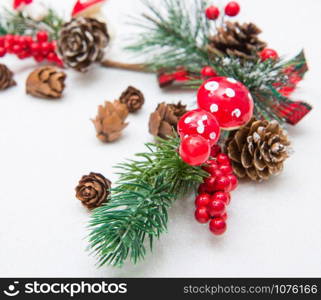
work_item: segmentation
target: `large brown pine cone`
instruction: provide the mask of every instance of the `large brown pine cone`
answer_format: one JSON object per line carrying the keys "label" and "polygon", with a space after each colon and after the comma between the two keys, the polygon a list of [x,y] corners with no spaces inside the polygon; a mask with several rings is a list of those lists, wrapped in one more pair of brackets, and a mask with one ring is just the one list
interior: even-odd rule
{"label": "large brown pine cone", "polygon": [[149,124],[149,132],[153,135],[165,139],[169,136],[174,136],[174,130],[177,130],[177,125],[180,118],[187,112],[186,105],[182,105],[181,102],[174,104],[167,104],[164,102],[158,105],[155,112],[150,115]]}
{"label": "large brown pine cone", "polygon": [[284,162],[289,157],[288,150],[290,143],[287,135],[276,120],[271,122],[252,119],[249,123],[235,132],[228,144],[227,149],[228,154],[231,160],[234,171],[238,177],[243,178],[247,177],[255,181],[267,180],[272,175],[276,175],[282,171]]}
{"label": "large brown pine cone", "polygon": [[135,88],[136,87],[129,86],[121,95],[119,100],[120,100],[121,103],[126,104],[127,107],[130,113],[131,112],[132,113],[137,111],[142,108],[143,105],[145,101],[144,96],[141,91]]}
{"label": "large brown pine cone", "polygon": [[259,39],[258,36],[262,31],[253,23],[248,23],[240,24],[237,22],[230,22],[226,21],[223,26],[219,28],[216,35],[210,38],[209,46],[211,51],[216,52],[223,53],[231,56],[235,56],[246,59],[253,59],[258,57],[258,53],[264,49],[267,44]]}
{"label": "large brown pine cone", "polygon": [[82,72],[86,71],[93,62],[99,62],[103,59],[104,53],[104,48],[108,45],[109,37],[106,24],[92,18],[77,17],[69,22],[64,24],[60,33],[58,43],[58,47],[59,53],[66,65],[77,70]]}
{"label": "large brown pine cone", "polygon": [[28,77],[26,83],[26,92],[31,95],[35,97],[41,98],[56,99],[61,98],[65,85],[66,74],[54,67],[49,66],[45,66],[35,69]]}
{"label": "large brown pine cone", "polygon": [[16,83],[13,78],[13,73],[6,65],[2,64],[0,64],[0,90],[4,90],[12,86],[16,85]]}
{"label": "large brown pine cone", "polygon": [[102,175],[97,173],[91,173],[88,175],[83,176],[79,182],[78,186],[76,188],[76,196],[82,203],[85,206],[89,209],[93,209],[98,207],[102,205],[103,203],[107,201],[107,198],[110,193],[111,186],[111,182]]}
{"label": "large brown pine cone", "polygon": [[129,124],[124,122],[128,115],[128,110],[126,105],[121,103],[117,101],[112,102],[106,101],[104,105],[100,105],[98,109],[98,113],[96,118],[93,122],[95,126],[97,133],[97,138],[106,143],[108,142],[112,142],[120,138],[123,129]]}

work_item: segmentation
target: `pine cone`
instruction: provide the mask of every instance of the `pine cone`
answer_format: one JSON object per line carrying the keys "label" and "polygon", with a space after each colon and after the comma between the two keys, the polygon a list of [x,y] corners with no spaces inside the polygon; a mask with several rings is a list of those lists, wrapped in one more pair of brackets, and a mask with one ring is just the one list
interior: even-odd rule
{"label": "pine cone", "polygon": [[106,101],[104,106],[99,106],[98,110],[98,114],[95,120],[93,120],[97,133],[97,137],[103,142],[112,142],[120,138],[122,130],[129,124],[124,122],[128,115],[128,111],[126,105],[121,103],[117,101],[112,102]]}
{"label": "pine cone", "polygon": [[16,85],[16,83],[13,79],[13,73],[6,65],[2,64],[0,64],[0,90],[4,90],[12,86]]}
{"label": "pine cone", "polygon": [[110,193],[111,186],[111,182],[102,175],[97,173],[91,173],[88,175],[83,176],[79,182],[78,186],[76,188],[76,196],[82,203],[85,206],[89,209],[93,209],[99,207],[105,202],[107,202],[107,198]]}
{"label": "pine cone", "polygon": [[126,105],[130,113],[131,112],[132,113],[138,111],[143,105],[145,101],[144,96],[141,91],[131,86],[130,86],[121,94],[120,98],[120,102]]}
{"label": "pine cone", "polygon": [[258,52],[262,51],[266,46],[267,44],[259,39],[258,36],[262,31],[253,23],[248,23],[240,24],[237,22],[226,22],[223,26],[219,28],[217,34],[210,38],[209,46],[211,51],[223,53],[231,56],[235,56],[246,59],[254,59],[258,57]]}
{"label": "pine cone", "polygon": [[234,133],[234,135],[228,143],[227,150],[229,156],[232,161],[232,165],[235,173],[238,177],[243,178],[247,177],[255,181],[267,180],[272,175],[276,175],[282,171],[284,162],[288,157],[288,147],[290,144],[287,134],[281,127],[277,121],[271,121],[271,122],[252,119],[249,123]]}
{"label": "pine cone", "polygon": [[46,66],[45,67],[41,67],[34,70],[28,77],[26,83],[26,92],[31,95],[35,97],[53,99],[61,98],[65,86],[64,82],[66,78],[66,74],[54,67]]}
{"label": "pine cone", "polygon": [[158,105],[155,112],[150,115],[149,124],[149,132],[153,135],[165,139],[169,136],[174,136],[174,132],[173,129],[177,131],[177,124],[180,118],[187,112],[186,105],[182,105],[180,101],[178,104],[167,104],[164,102]]}
{"label": "pine cone", "polygon": [[108,45],[109,37],[106,24],[98,21],[98,20],[91,18],[78,17],[63,25],[58,42],[58,50],[65,64],[70,67],[82,72],[86,71],[93,62],[98,62],[102,61],[104,54],[103,50]]}

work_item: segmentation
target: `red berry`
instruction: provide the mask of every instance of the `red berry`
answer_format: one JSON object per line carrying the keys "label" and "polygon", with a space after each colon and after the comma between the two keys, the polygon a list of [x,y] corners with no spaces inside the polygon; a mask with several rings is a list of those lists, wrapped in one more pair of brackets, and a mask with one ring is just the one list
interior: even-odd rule
{"label": "red berry", "polygon": [[46,57],[48,61],[50,61],[55,62],[55,61],[57,57],[55,53],[54,52],[50,52],[47,56],[48,57]]}
{"label": "red berry", "polygon": [[37,34],[37,41],[40,42],[47,42],[48,40],[48,33],[45,31],[39,31]]}
{"label": "red berry", "polygon": [[226,222],[228,216],[226,212],[219,217],[221,218]]}
{"label": "red berry", "polygon": [[195,212],[195,219],[200,223],[207,223],[210,219],[210,217],[208,213],[206,208],[204,207],[199,207],[201,208],[197,208]]}
{"label": "red berry", "polygon": [[204,163],[208,160],[210,153],[210,142],[201,136],[193,135],[190,136],[184,137],[181,142],[180,148],[179,151],[181,157],[184,162],[193,166],[198,166]]}
{"label": "red berry", "polygon": [[213,77],[217,76],[216,72],[215,71],[212,67],[208,66],[207,66],[203,68],[202,67],[201,74],[204,77]]}
{"label": "red berry", "polygon": [[221,201],[225,203],[227,205],[229,205],[230,201],[230,194],[226,192],[220,192],[222,191],[218,192],[217,192],[211,196],[211,201]]}
{"label": "red berry", "polygon": [[216,178],[220,177],[224,175],[222,171],[218,169],[217,169],[213,171],[213,176]]}
{"label": "red berry", "polygon": [[238,184],[238,177],[237,179],[236,175],[232,174],[231,174],[227,175],[227,176],[230,181],[230,190],[233,191],[237,188]]}
{"label": "red berry", "polygon": [[229,175],[233,173],[233,170],[230,164],[224,164],[219,166],[219,170],[222,171],[223,174],[225,175]]}
{"label": "red berry", "polygon": [[5,36],[5,47],[8,48],[9,48],[14,45],[14,35],[9,34]]}
{"label": "red berry", "polygon": [[18,54],[18,58],[20,59],[24,59],[29,57],[31,55],[29,53],[23,50],[24,51],[22,51]]}
{"label": "red berry", "polygon": [[221,152],[221,148],[220,146],[216,144],[217,145],[214,145],[211,149],[211,157],[215,157]]}
{"label": "red berry", "polygon": [[222,215],[225,211],[226,210],[226,206],[224,202],[222,201],[215,200],[210,202],[207,208],[208,212],[209,213],[211,217],[218,217]]}
{"label": "red berry", "polygon": [[212,219],[210,223],[209,224],[209,228],[211,232],[215,235],[221,235],[225,232],[227,227],[226,224],[225,220],[223,218],[219,217],[220,218],[216,218]]}
{"label": "red berry", "polygon": [[211,20],[216,20],[219,16],[220,12],[218,8],[219,7],[217,7],[213,5],[211,6],[210,6],[206,9],[205,14],[206,12],[206,17]]}
{"label": "red berry", "polygon": [[199,194],[206,193],[207,189],[206,190],[206,186],[203,182],[202,185],[201,183],[198,189],[198,192]]}
{"label": "red berry", "polygon": [[231,186],[231,182],[229,178],[226,176],[221,176],[217,178],[215,182],[215,190],[218,191],[226,191],[224,192],[230,191]]}
{"label": "red berry", "polygon": [[6,50],[4,47],[0,47],[0,57],[4,57],[5,56],[7,51]]}
{"label": "red berry", "polygon": [[225,14],[228,16],[233,17],[239,14],[240,10],[240,6],[237,2],[233,1],[231,2],[230,2],[226,5],[225,10]]}
{"label": "red berry", "polygon": [[216,177],[212,176],[209,177],[204,180],[205,190],[208,192],[214,192],[215,190],[215,185]]}
{"label": "red berry", "polygon": [[38,54],[34,56],[34,58],[38,63],[39,61],[39,63],[43,61],[45,57],[43,55],[39,54]]}
{"label": "red berry", "polygon": [[0,36],[0,47],[4,47],[5,43],[5,36]]}
{"label": "red berry", "polygon": [[201,193],[203,194],[199,194],[196,198],[195,203],[196,207],[205,207],[209,204],[211,197],[210,195],[206,193]]}
{"label": "red berry", "polygon": [[33,55],[37,55],[40,51],[40,44],[36,42],[32,42],[34,43],[31,43],[30,48]]}
{"label": "red berry", "polygon": [[43,54],[47,54],[51,51],[51,47],[50,43],[46,42],[42,42],[40,45],[40,48]]}
{"label": "red berry", "polygon": [[214,160],[209,160],[206,162],[206,166],[203,167],[203,169],[207,172],[212,175],[214,175],[215,170],[219,169],[218,168],[218,165],[216,161]]}
{"label": "red berry", "polygon": [[12,49],[15,54],[19,54],[22,50],[22,48],[19,44],[15,44]]}
{"label": "red berry", "polygon": [[262,61],[269,60],[267,59],[277,60],[279,58],[278,54],[275,50],[267,48],[266,48],[260,53],[260,57]]}
{"label": "red berry", "polygon": [[216,158],[219,164],[225,164],[223,165],[230,164],[230,160],[228,156],[229,155],[223,154],[225,153],[221,153],[219,154],[218,154]]}

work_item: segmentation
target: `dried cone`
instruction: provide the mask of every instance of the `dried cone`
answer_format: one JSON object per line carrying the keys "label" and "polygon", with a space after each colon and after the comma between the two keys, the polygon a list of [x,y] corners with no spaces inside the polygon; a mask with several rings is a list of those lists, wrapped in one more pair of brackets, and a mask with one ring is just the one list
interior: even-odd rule
{"label": "dried cone", "polygon": [[79,182],[78,186],[76,188],[76,196],[82,203],[85,206],[89,209],[93,209],[98,207],[102,205],[103,203],[107,201],[108,196],[110,193],[111,186],[111,182],[102,175],[97,173],[90,173],[89,175],[83,176]]}
{"label": "dried cone", "polygon": [[34,70],[28,77],[26,83],[26,93],[36,97],[43,98],[54,99],[61,98],[65,85],[66,74],[54,67],[48,66],[44,66],[46,67],[41,67]]}
{"label": "dried cone", "polygon": [[142,108],[143,105],[145,101],[144,98],[144,96],[141,91],[135,88],[136,87],[129,86],[122,94],[120,97],[120,102],[126,105],[130,113],[131,112],[132,113],[137,111]]}
{"label": "dried cone", "polygon": [[123,129],[129,124],[124,122],[128,115],[128,110],[125,104],[123,104],[118,101],[110,102],[106,101],[104,105],[99,106],[98,110],[98,114],[95,120],[93,120],[97,133],[97,137],[103,142],[112,142],[120,138]]}
{"label": "dried cone", "polygon": [[16,85],[16,83],[13,78],[13,73],[6,65],[2,64],[0,64],[0,90],[4,90],[12,86]]}
{"label": "dried cone", "polygon": [[252,119],[246,126],[242,127],[237,131],[229,142],[227,147],[228,155],[232,161],[232,165],[235,173],[238,177],[243,178],[247,177],[255,181],[268,180],[271,175],[276,175],[282,171],[284,162],[288,157],[288,147],[290,144],[287,134],[281,127],[277,121],[271,121],[271,122]]}
{"label": "dried cone", "polygon": [[78,71],[85,72],[92,63],[102,61],[104,54],[104,49],[108,44],[110,38],[108,33],[106,24],[95,19],[91,18],[78,17],[63,25],[62,29],[59,36],[58,45],[59,54],[66,65]]}
{"label": "dried cone", "polygon": [[211,51],[221,53],[246,59],[254,59],[258,57],[258,53],[264,49],[267,44],[259,39],[258,36],[262,31],[253,23],[248,23],[240,24],[237,22],[230,22],[226,21],[223,26],[219,28],[216,35],[210,38],[209,46]]}
{"label": "dried cone", "polygon": [[150,115],[149,124],[149,132],[153,135],[165,139],[169,136],[174,136],[174,130],[177,130],[177,124],[180,118],[187,112],[186,105],[182,105],[180,101],[178,104],[167,104],[164,102],[158,105],[155,112]]}

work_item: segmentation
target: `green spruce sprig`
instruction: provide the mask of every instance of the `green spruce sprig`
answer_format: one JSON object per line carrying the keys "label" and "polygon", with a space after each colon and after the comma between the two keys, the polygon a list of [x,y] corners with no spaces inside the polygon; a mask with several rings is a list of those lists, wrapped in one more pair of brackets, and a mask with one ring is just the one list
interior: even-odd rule
{"label": "green spruce sprig", "polygon": [[111,196],[107,204],[95,210],[91,218],[89,241],[91,250],[97,257],[99,266],[107,265],[120,266],[128,259],[134,263],[144,258],[146,251],[146,239],[152,251],[154,240],[167,230],[168,210],[175,199],[182,196],[198,186],[208,174],[199,167],[194,167],[184,163],[177,152],[179,145],[179,138],[175,137],[168,140],[159,139],[157,143],[150,143],[146,144],[148,152],[137,154],[137,160],[131,160],[117,166],[120,171],[120,179],[116,188],[112,190]]}

